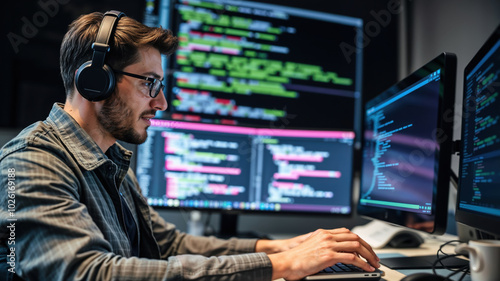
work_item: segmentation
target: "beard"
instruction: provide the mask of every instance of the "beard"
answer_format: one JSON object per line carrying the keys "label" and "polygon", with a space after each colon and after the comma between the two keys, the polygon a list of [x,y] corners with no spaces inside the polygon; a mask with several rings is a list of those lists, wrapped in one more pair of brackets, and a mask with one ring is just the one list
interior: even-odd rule
{"label": "beard", "polygon": [[[104,101],[103,107],[97,116],[97,118],[104,130],[110,133],[115,139],[133,144],[139,144],[144,143],[147,137],[146,129],[142,134],[134,129],[134,124],[139,120],[135,120],[132,110],[127,105],[123,99],[121,99],[116,89],[111,97]],[[153,110],[143,112],[140,116],[148,114],[155,114],[155,110]]]}

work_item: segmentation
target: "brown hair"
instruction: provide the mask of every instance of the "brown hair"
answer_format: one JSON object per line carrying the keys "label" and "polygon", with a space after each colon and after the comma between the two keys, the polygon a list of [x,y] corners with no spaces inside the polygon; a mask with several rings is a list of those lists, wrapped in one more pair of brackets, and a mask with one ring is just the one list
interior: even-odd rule
{"label": "brown hair", "polygon": [[[138,60],[138,48],[148,46],[158,49],[161,54],[170,55],[177,49],[178,43],[177,37],[173,36],[171,31],[156,27],[149,27],[129,17],[122,17],[118,22],[112,38],[109,39],[110,50],[106,55],[105,63],[115,70],[120,70]],[[93,13],[81,16],[70,24],[68,30],[63,39],[60,51],[60,69],[67,97],[72,96],[76,70],[84,63],[91,60],[93,52],[91,47],[96,39],[98,31],[104,15],[98,12]]]}

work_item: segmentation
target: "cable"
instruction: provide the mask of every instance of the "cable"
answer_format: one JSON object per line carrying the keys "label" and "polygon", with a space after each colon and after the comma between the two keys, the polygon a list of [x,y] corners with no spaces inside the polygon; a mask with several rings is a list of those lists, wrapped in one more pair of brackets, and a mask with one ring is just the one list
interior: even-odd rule
{"label": "cable", "polygon": [[[451,280],[451,277],[457,274],[462,273],[462,275],[459,280],[460,281],[468,274],[470,270],[469,265],[466,265],[459,268],[453,268],[446,266],[443,262],[443,260],[456,257],[463,256],[465,255],[460,254],[448,254],[443,251],[444,247],[453,243],[460,243],[460,241],[458,240],[451,240],[441,245],[436,254],[437,259],[434,262],[432,266],[432,270],[434,275],[438,275],[436,271],[436,267],[438,263],[444,268],[453,272],[449,274],[449,275],[445,277],[446,279],[444,280]],[[444,256],[440,256],[441,253]]]}
{"label": "cable", "polygon": [[[456,154],[456,155],[460,156],[462,144],[461,140],[456,140],[452,142],[452,154]],[[456,190],[458,190],[458,178],[455,172],[450,167],[450,181]]]}
{"label": "cable", "polygon": [[454,190],[458,190],[458,177],[453,170],[454,169],[450,169],[450,181],[453,186],[456,189]]}
{"label": "cable", "polygon": [[212,213],[213,212],[209,211],[206,218],[204,225],[204,236],[210,236],[215,234],[215,233],[214,229],[212,225],[210,225],[211,215],[212,217]]}

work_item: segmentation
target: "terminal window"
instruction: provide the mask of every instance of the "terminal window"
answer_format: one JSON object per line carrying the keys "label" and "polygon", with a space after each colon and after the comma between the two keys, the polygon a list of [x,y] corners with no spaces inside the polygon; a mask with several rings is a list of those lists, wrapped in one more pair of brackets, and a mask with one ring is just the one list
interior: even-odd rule
{"label": "terminal window", "polygon": [[365,121],[367,127],[365,131],[365,144],[364,157],[369,160],[363,166],[362,190],[360,202],[364,205],[377,206],[407,211],[415,213],[432,214],[433,188],[436,180],[438,144],[436,138],[436,121],[438,117],[438,112],[440,84],[440,69],[429,75],[398,93],[393,93],[384,100],[380,99],[367,106]]}
{"label": "terminal window", "polygon": [[241,1],[200,1],[180,0],[171,2],[169,21],[174,32],[180,39],[180,48],[170,59],[167,73],[169,77],[168,93],[169,109],[162,118],[200,122],[263,126],[277,125],[299,128],[331,128],[353,130],[360,123],[362,58],[361,46],[362,19],[261,3]]}
{"label": "terminal window", "polygon": [[352,161],[352,151],[354,136],[353,131],[335,131],[267,129],[154,119],[148,131],[148,137],[145,143],[138,147],[136,174],[144,195],[148,198],[149,204],[153,206],[264,211],[316,212],[349,214],[351,209]]}
{"label": "terminal window", "polygon": [[461,172],[461,185],[468,188],[462,188],[460,195],[460,207],[474,211],[493,215],[500,216],[500,205],[498,193],[498,184],[500,180],[500,174],[497,169],[500,165],[500,141],[498,127],[500,120],[500,109],[499,94],[500,84],[499,80],[500,74],[500,41],[498,41],[487,55],[467,76],[464,91],[464,112],[463,137],[462,142],[463,148]]}

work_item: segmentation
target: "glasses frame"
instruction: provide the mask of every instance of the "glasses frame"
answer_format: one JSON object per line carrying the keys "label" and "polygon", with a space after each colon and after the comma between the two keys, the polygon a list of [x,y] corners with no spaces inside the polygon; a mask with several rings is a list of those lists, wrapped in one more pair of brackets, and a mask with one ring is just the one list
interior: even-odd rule
{"label": "glasses frame", "polygon": [[[150,77],[140,75],[122,71],[117,70],[113,70],[116,74],[120,74],[139,79],[145,80],[151,83],[149,87],[149,96],[152,98],[156,98],[161,90],[164,90],[165,85],[162,84],[163,80],[164,79],[158,79]],[[157,88],[153,94],[153,88],[154,90],[156,84],[160,86],[156,86]]]}

